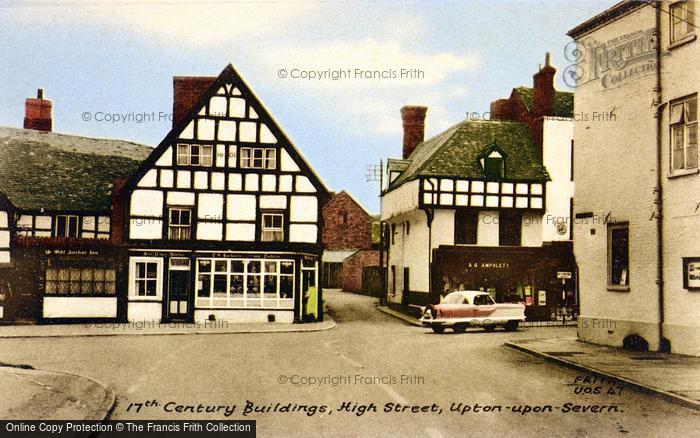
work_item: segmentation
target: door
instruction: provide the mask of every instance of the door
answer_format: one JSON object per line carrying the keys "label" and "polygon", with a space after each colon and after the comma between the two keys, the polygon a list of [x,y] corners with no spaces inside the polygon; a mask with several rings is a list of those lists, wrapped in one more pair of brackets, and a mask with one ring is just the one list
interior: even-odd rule
{"label": "door", "polygon": [[190,314],[190,307],[189,303],[190,289],[190,260],[183,258],[170,258],[170,265],[168,283],[167,318],[170,321],[188,321]]}
{"label": "door", "polygon": [[41,317],[41,302],[39,286],[34,272],[22,271],[24,272],[15,271],[10,274],[10,271],[4,271],[0,276],[0,298],[2,298],[2,319],[11,320],[18,322],[35,322]]}

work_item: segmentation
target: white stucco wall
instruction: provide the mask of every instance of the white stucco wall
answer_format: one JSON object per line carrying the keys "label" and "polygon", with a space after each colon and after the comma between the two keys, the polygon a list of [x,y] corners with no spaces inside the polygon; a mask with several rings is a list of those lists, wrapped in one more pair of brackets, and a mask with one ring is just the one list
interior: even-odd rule
{"label": "white stucco wall", "polygon": [[[546,210],[542,220],[542,227],[541,240],[546,242],[551,241],[562,241],[570,239],[569,230],[571,225],[570,216],[570,201],[574,196],[574,183],[571,179],[571,144],[574,132],[574,121],[550,118],[544,120],[543,133],[543,162],[552,180],[546,183]],[[562,235],[558,230],[565,231]]]}
{"label": "white stucco wall", "polygon": [[[655,135],[654,108],[650,106],[656,81],[653,74],[629,78],[606,89],[600,77],[578,86],[575,93],[575,110],[578,120],[574,122],[574,174],[576,189],[574,208],[575,213],[592,213],[595,217],[574,221],[574,250],[579,268],[580,300],[579,337],[587,341],[620,346],[627,335],[636,334],[645,338],[652,349],[657,349],[659,344],[657,328],[658,317],[656,275],[656,230],[654,221],[650,219],[654,213],[655,161]],[[607,290],[607,259],[608,229],[603,222],[606,217],[612,222],[628,222],[630,245],[629,291]],[[654,9],[648,6],[629,14],[585,36],[602,44],[625,35],[653,28],[655,22]],[[614,121],[595,120],[593,115],[612,111],[617,115]]]}
{"label": "white stucco wall", "polygon": [[[664,255],[665,313],[664,336],[670,340],[672,352],[695,355],[700,355],[700,318],[698,318],[700,306],[700,291],[683,289],[683,257],[700,257],[700,239],[697,234],[700,229],[700,210],[697,206],[700,201],[700,175],[696,169],[683,176],[671,173],[669,127],[669,111],[667,106],[662,114],[662,150],[663,158],[662,167],[665,173],[663,181],[664,201]],[[700,92],[697,71],[700,67],[700,42],[696,41],[670,49],[669,55],[662,58],[662,67],[663,101],[667,102]],[[669,21],[665,18],[662,22],[662,42],[664,50],[668,50],[669,40]],[[700,8],[696,2],[695,17],[700,13]],[[696,28],[695,34],[700,33]],[[668,5],[662,7],[667,10]]]}
{"label": "white stucco wall", "polygon": [[116,297],[50,297],[46,296],[43,300],[42,315],[45,318],[116,318],[117,314],[117,301]]}

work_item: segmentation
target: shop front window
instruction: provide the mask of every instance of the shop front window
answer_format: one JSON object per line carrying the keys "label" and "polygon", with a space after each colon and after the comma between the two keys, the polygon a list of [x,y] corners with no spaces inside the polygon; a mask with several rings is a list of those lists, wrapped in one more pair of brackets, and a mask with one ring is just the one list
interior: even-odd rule
{"label": "shop front window", "polygon": [[199,259],[198,264],[198,271],[197,306],[201,308],[211,307],[246,308],[293,308],[294,284],[294,261],[290,260],[215,259]]}
{"label": "shop front window", "polygon": [[69,267],[51,266],[46,268],[45,275],[45,291],[46,295],[100,295],[113,296],[115,293],[116,274],[114,269],[102,267]]}

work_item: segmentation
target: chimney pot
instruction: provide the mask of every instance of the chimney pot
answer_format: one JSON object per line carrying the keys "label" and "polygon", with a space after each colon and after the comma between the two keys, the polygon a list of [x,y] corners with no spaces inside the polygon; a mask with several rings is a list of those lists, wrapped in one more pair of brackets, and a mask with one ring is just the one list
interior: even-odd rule
{"label": "chimney pot", "polygon": [[27,98],[25,102],[25,114],[23,128],[28,129],[50,132],[52,131],[52,101],[43,98],[43,89],[39,88],[37,91],[37,98]]}
{"label": "chimney pot", "polygon": [[192,76],[181,76],[177,77],[173,77],[173,127],[179,123],[192,108],[195,103],[199,100],[202,95],[211,85],[216,79],[216,77]]}
{"label": "chimney pot", "polygon": [[428,108],[424,106],[405,106],[401,108],[401,112],[403,128],[403,159],[407,159],[419,144],[424,141],[425,118]]}

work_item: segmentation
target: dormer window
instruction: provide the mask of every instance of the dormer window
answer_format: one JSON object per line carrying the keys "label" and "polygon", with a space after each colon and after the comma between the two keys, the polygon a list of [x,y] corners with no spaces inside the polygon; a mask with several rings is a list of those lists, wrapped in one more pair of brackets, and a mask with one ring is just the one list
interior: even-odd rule
{"label": "dormer window", "polygon": [[502,157],[498,156],[490,156],[485,158],[484,171],[486,178],[490,180],[495,179],[502,179],[504,176],[504,161]]}
{"label": "dormer window", "polygon": [[482,151],[479,161],[484,173],[485,178],[488,180],[500,180],[505,178],[506,170],[506,154],[495,144],[487,147]]}

